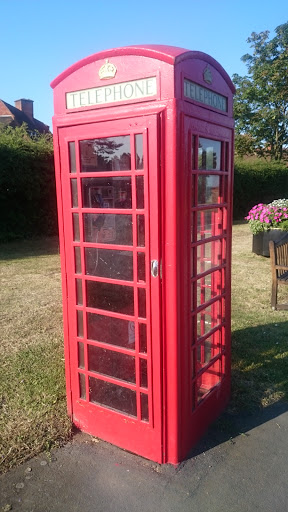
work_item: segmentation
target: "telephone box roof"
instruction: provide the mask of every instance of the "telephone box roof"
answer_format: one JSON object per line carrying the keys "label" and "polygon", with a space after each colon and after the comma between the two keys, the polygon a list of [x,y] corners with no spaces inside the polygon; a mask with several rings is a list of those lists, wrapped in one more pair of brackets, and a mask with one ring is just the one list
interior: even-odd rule
{"label": "telephone box roof", "polygon": [[61,82],[71,74],[88,64],[97,60],[129,55],[150,57],[151,58],[163,61],[174,66],[182,61],[189,59],[201,59],[212,65],[221,74],[233,93],[235,93],[235,88],[229,76],[222,66],[212,57],[205,53],[197,51],[191,51],[183,48],[166,45],[136,45],[105,50],[91,55],[77,62],[69,67],[51,82],[51,86],[53,89]]}

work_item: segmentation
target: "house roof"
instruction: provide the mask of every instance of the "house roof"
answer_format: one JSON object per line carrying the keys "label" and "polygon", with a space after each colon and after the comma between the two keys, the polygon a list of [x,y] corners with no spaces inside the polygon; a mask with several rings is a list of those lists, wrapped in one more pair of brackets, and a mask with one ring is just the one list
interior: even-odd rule
{"label": "house roof", "polygon": [[24,123],[27,123],[28,129],[33,131],[37,130],[41,133],[49,133],[49,126],[43,123],[35,118],[31,118],[21,110],[0,99],[0,124],[8,125],[13,126],[20,126]]}

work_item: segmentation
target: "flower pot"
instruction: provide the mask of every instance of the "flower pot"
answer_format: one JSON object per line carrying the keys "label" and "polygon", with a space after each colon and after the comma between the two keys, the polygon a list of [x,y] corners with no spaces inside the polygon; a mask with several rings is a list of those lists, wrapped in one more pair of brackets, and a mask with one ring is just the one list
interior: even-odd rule
{"label": "flower pot", "polygon": [[279,241],[283,236],[287,234],[287,231],[283,231],[280,229],[275,228],[268,231],[265,231],[253,236],[252,245],[252,252],[258,255],[269,257],[269,240],[275,241]]}

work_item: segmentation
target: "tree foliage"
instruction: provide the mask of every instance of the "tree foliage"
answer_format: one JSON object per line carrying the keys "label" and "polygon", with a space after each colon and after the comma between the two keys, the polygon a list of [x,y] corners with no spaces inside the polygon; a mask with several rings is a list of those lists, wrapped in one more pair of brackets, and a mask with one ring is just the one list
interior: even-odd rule
{"label": "tree foliage", "polygon": [[29,133],[24,123],[20,128],[0,127],[0,241],[18,238],[23,238],[38,235],[51,235],[57,233],[57,215],[55,185],[52,134]]}
{"label": "tree foliage", "polygon": [[246,63],[249,73],[243,77],[236,74],[232,76],[236,89],[234,108],[236,124],[236,137],[235,146],[236,152],[240,157],[244,154],[256,154],[263,157],[269,157],[273,160],[282,160],[284,155],[283,151],[288,143],[288,22],[275,28],[276,37],[269,39],[269,30],[258,33],[253,32],[247,41],[253,50],[252,54],[247,54],[242,57],[242,61]]}

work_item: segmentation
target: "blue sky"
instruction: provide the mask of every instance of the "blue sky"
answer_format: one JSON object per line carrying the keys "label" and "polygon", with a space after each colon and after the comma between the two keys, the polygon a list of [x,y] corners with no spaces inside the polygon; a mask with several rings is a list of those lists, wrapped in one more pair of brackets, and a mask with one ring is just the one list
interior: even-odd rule
{"label": "blue sky", "polygon": [[241,62],[241,56],[250,51],[247,39],[253,31],[257,32],[269,30],[274,37],[274,29],[288,20],[287,0],[243,0],[239,1],[219,0],[183,0],[173,1],[165,0],[48,0],[0,0],[1,23],[0,86],[0,98],[14,106],[14,99],[27,98],[34,100],[34,116],[52,127],[53,99],[50,83],[54,78],[72,64],[89,55],[105,49],[135,44],[167,44],[208,53],[221,63],[231,77],[234,72],[244,76],[247,67]]}

